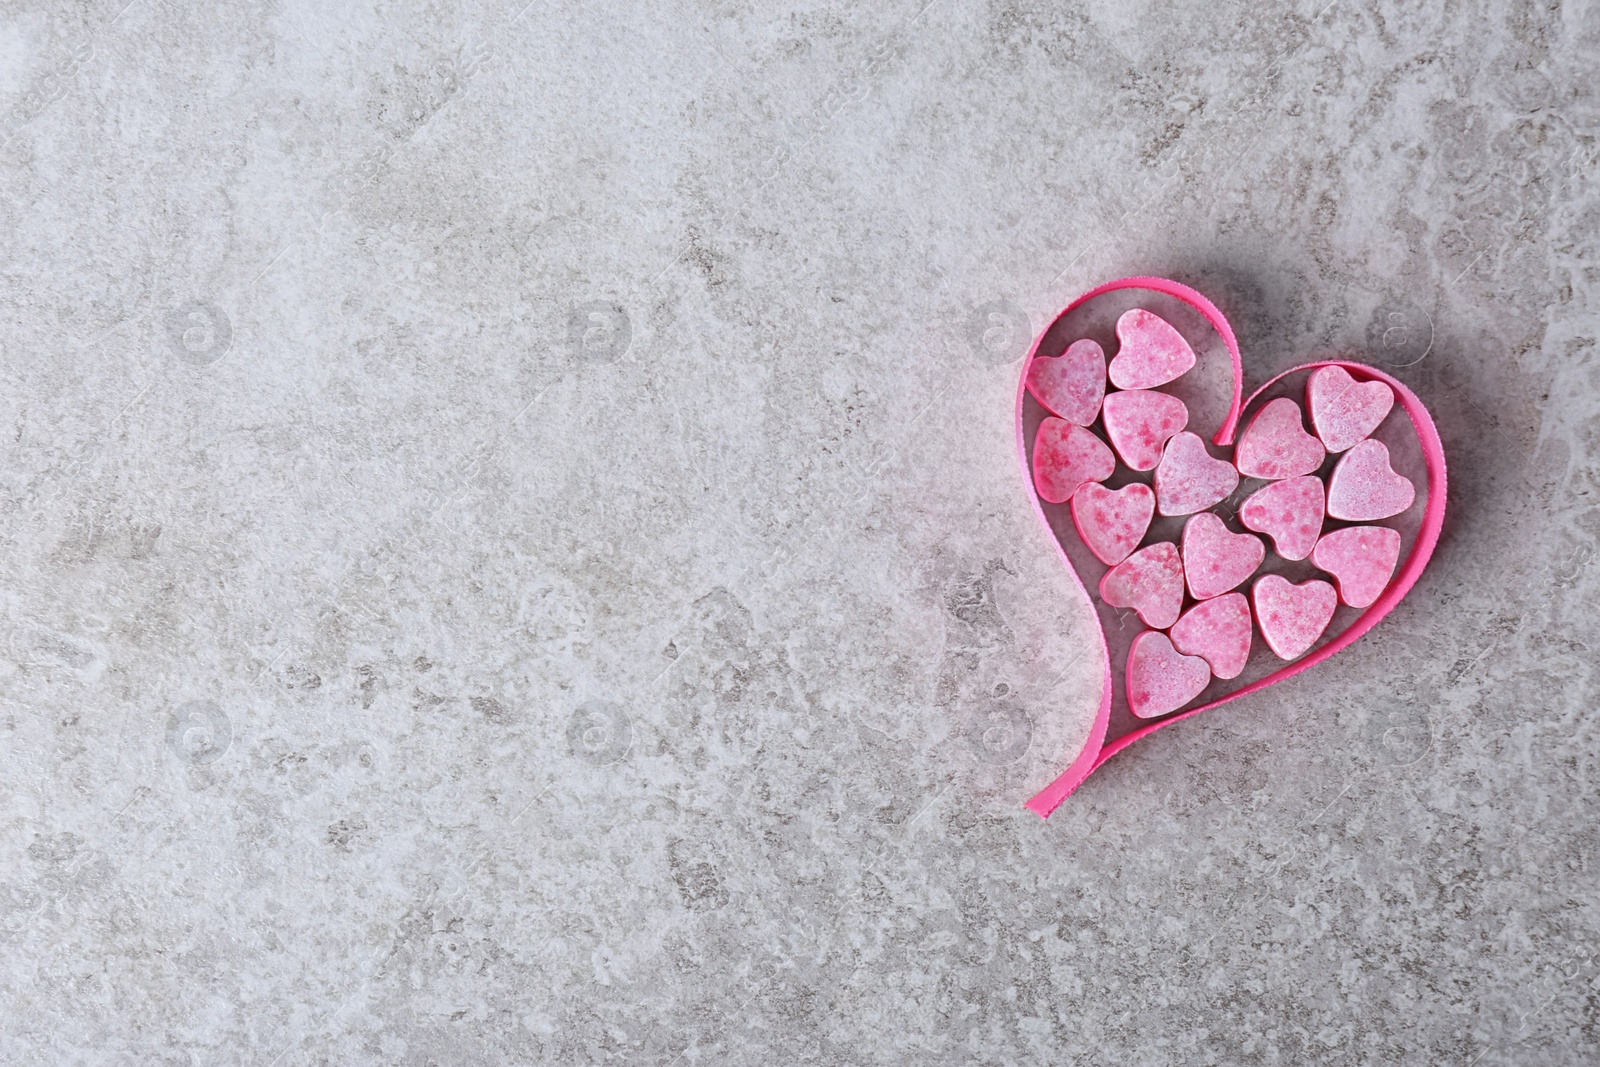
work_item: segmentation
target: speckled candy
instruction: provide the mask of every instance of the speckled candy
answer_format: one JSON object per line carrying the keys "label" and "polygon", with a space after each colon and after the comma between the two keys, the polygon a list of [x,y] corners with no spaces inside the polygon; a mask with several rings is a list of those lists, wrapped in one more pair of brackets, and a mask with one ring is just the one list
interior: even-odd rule
{"label": "speckled candy", "polygon": [[1408,510],[1415,498],[1415,489],[1410,480],[1392,470],[1388,449],[1381,441],[1369,439],[1352,446],[1337,463],[1330,478],[1327,493],[1327,511],[1330,516],[1341,520],[1362,522],[1388,518]]}
{"label": "speckled candy", "polygon": [[1197,600],[1205,600],[1225,593],[1246,581],[1264,561],[1266,548],[1260,538],[1248,533],[1232,533],[1220,518],[1208,511],[1188,518],[1183,531],[1181,556],[1189,593]]}
{"label": "speckled candy", "polygon": [[1109,368],[1110,379],[1120,390],[1150,389],[1173,381],[1195,365],[1196,357],[1194,350],[1179,332],[1162,318],[1147,310],[1136,308],[1122,314],[1115,325],[1120,347]]}
{"label": "speckled candy", "polygon": [[1172,542],[1160,542],[1135,552],[1104,575],[1099,586],[1100,598],[1110,606],[1135,610],[1145,625],[1157,629],[1166,629],[1177,620],[1182,606],[1184,585],[1181,561],[1177,547]]}
{"label": "speckled candy", "polygon": [[1377,526],[1356,526],[1334,531],[1321,538],[1310,556],[1314,565],[1334,576],[1341,601],[1352,607],[1365,608],[1375,601],[1389,582],[1397,562],[1401,544],[1401,535],[1393,529]]}
{"label": "speckled candy", "polygon": [[1200,656],[1206,660],[1213,675],[1224,680],[1235,678],[1242,672],[1247,662],[1252,642],[1252,625],[1250,608],[1244,594],[1231,592],[1197,605],[1185,613],[1171,629],[1170,636],[1176,650],[1186,655]]}
{"label": "speckled candy", "polygon": [[1211,672],[1205,660],[1198,656],[1188,656],[1178,652],[1165,633],[1147,631],[1134,638],[1127,660],[1125,685],[1130,711],[1139,718],[1153,718],[1178,710],[1201,694],[1210,682]]}
{"label": "speckled candy", "polygon": [[1027,388],[1038,401],[1055,416],[1079,426],[1088,427],[1099,414],[1106,384],[1106,360],[1101,346],[1092,339],[1081,339],[1071,344],[1060,357],[1035,357],[1028,369]]}
{"label": "speckled candy", "polygon": [[1238,485],[1239,475],[1233,464],[1210,456],[1202,439],[1194,433],[1186,431],[1175,435],[1167,445],[1154,477],[1158,509],[1163,516],[1186,515],[1206,509],[1228,497]]}
{"label": "speckled candy", "polygon": [[1256,492],[1245,500],[1239,511],[1239,520],[1248,529],[1269,535],[1273,540],[1275,553],[1287,560],[1302,560],[1311,553],[1321,532],[1325,509],[1324,488],[1321,480],[1311,475],[1271,483]]}
{"label": "speckled candy", "polygon": [[1072,496],[1071,505],[1072,517],[1081,540],[1102,563],[1112,567],[1121,562],[1136,549],[1147,531],[1154,513],[1155,501],[1153,491],[1142,483],[1133,483],[1116,490],[1110,490],[1090,482]]}
{"label": "speckled candy", "polygon": [[1115,468],[1115,461],[1110,449],[1094,433],[1059,418],[1050,417],[1042,421],[1036,434],[1033,461],[1033,475],[1039,496],[1047,502],[1056,504],[1065,503],[1085,483],[1101,481],[1110,476]]}
{"label": "speckled candy", "polygon": [[1186,406],[1176,398],[1164,393],[1146,390],[1130,390],[1112,393],[1105,397],[1103,411],[1104,425],[1111,444],[1126,466],[1138,471],[1152,470],[1160,462],[1166,443],[1187,426],[1188,414]]}
{"label": "speckled candy", "polygon": [[1316,471],[1324,461],[1326,452],[1318,438],[1305,431],[1300,406],[1292,399],[1280,397],[1266,404],[1251,421],[1237,444],[1234,461],[1239,472],[1246,477],[1275,480],[1308,475]]}
{"label": "speckled candy", "polygon": [[1382,422],[1394,405],[1394,392],[1390,386],[1380,381],[1358,383],[1343,367],[1329,366],[1312,371],[1307,380],[1307,403],[1314,429],[1329,453],[1343,452],[1368,437]]}
{"label": "speckled candy", "polygon": [[1295,585],[1280,575],[1270,574],[1258,579],[1252,589],[1256,620],[1266,643],[1281,660],[1294,660],[1308,651],[1325,630],[1337,606],[1338,598],[1333,586],[1317,578]]}

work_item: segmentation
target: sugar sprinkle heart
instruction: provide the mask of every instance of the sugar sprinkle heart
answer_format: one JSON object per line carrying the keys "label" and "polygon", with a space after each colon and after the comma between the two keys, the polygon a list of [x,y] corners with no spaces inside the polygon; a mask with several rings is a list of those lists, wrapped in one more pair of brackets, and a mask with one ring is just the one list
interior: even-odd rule
{"label": "sugar sprinkle heart", "polygon": [[1033,467],[1034,481],[1041,498],[1053,504],[1065,503],[1085,483],[1102,481],[1112,474],[1116,465],[1111,450],[1095,435],[1088,430],[1053,416],[1042,421],[1036,435]]}
{"label": "sugar sprinkle heart", "polygon": [[1155,489],[1159,512],[1164,516],[1186,515],[1206,509],[1226,499],[1238,485],[1240,475],[1232,463],[1212,457],[1207,451],[1203,439],[1191,432],[1185,431],[1177,434],[1169,441],[1154,475]]}
{"label": "sugar sprinkle heart", "polygon": [[1183,614],[1170,630],[1171,640],[1176,650],[1186,655],[1196,655],[1205,659],[1215,677],[1229,681],[1242,673],[1246,665],[1252,643],[1252,617],[1246,597],[1242,593],[1231,592],[1196,605]]}
{"label": "sugar sprinkle heart", "polygon": [[1122,314],[1115,325],[1120,347],[1109,368],[1110,381],[1122,390],[1150,389],[1176,380],[1195,365],[1196,355],[1189,343],[1170,323],[1148,310],[1135,307]]}
{"label": "sugar sprinkle heart", "polygon": [[1364,522],[1388,518],[1406,511],[1416,498],[1412,481],[1392,470],[1388,449],[1382,442],[1369,438],[1351,447],[1336,464],[1329,481],[1327,493],[1327,509],[1329,516],[1342,520]]}
{"label": "sugar sprinkle heart", "polygon": [[1181,400],[1168,394],[1149,390],[1128,390],[1110,393],[1104,400],[1103,422],[1111,444],[1126,466],[1136,471],[1147,471],[1155,468],[1161,460],[1166,443],[1188,424],[1188,410]]}
{"label": "sugar sprinkle heart", "polygon": [[1248,533],[1232,533],[1218,516],[1204,511],[1187,519],[1183,530],[1181,556],[1189,592],[1197,600],[1206,600],[1225,593],[1246,581],[1264,561],[1266,549],[1260,538]]}
{"label": "sugar sprinkle heart", "polygon": [[1177,620],[1182,606],[1184,585],[1181,561],[1177,547],[1172,542],[1159,542],[1136,551],[1104,575],[1099,588],[1101,599],[1110,606],[1135,610],[1145,625],[1154,629],[1167,629]]}
{"label": "sugar sprinkle heart", "polygon": [[1177,651],[1166,634],[1152,630],[1143,632],[1134,639],[1128,656],[1125,685],[1130,711],[1139,718],[1155,718],[1179,709],[1199,695],[1211,681],[1211,671],[1205,659],[1198,656],[1187,656]]}
{"label": "sugar sprinkle heart", "polygon": [[1307,402],[1313,426],[1322,443],[1331,454],[1343,452],[1370,436],[1383,421],[1394,405],[1395,397],[1393,389],[1382,381],[1357,382],[1342,366],[1324,366],[1312,372],[1307,381]]}
{"label": "sugar sprinkle heart", "polygon": [[1107,377],[1106,360],[1101,346],[1093,339],[1080,339],[1069,346],[1061,356],[1036,358],[1029,366],[1027,376],[1027,389],[1044,407],[1057,417],[1079,426],[1088,427],[1099,416]]}
{"label": "sugar sprinkle heart", "polygon": [[1148,529],[1155,510],[1154,492],[1144,484],[1132,483],[1117,490],[1109,490],[1094,482],[1082,486],[1071,498],[1071,513],[1079,536],[1097,559],[1110,567],[1118,564],[1137,548]]}
{"label": "sugar sprinkle heart", "polygon": [[1310,579],[1295,586],[1281,575],[1269,574],[1257,579],[1252,589],[1256,620],[1265,642],[1280,659],[1293,661],[1308,651],[1325,630],[1337,606],[1338,598],[1333,586],[1319,579]]}
{"label": "sugar sprinkle heart", "polygon": [[1325,513],[1325,490],[1321,480],[1311,475],[1270,483],[1248,497],[1240,507],[1239,521],[1249,529],[1272,537],[1276,554],[1287,560],[1296,561],[1306,558],[1312,551],[1321,532]]}
{"label": "sugar sprinkle heart", "polygon": [[1336,581],[1340,600],[1351,607],[1364,608],[1375,602],[1389,582],[1397,562],[1402,540],[1398,531],[1382,526],[1355,526],[1341,529],[1323,536],[1318,542],[1311,556],[1314,565],[1332,575]]}
{"label": "sugar sprinkle heart", "polygon": [[1292,399],[1281,397],[1271,401],[1257,413],[1241,436],[1235,451],[1235,464],[1241,475],[1259,479],[1276,480],[1312,474],[1322,465],[1326,452],[1320,440],[1305,431],[1300,406]]}

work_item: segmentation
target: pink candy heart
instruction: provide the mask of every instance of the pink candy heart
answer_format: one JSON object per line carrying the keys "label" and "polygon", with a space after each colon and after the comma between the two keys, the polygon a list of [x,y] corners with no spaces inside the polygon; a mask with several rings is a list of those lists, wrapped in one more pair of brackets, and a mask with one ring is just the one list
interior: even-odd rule
{"label": "pink candy heart", "polygon": [[1265,544],[1251,533],[1231,533],[1220,518],[1208,512],[1192,515],[1185,525],[1182,537],[1182,559],[1186,581],[1191,595],[1197,600],[1204,600],[1221,595],[1241,584],[1252,575],[1265,559]]}
{"label": "pink candy heart", "polygon": [[1234,462],[1239,472],[1244,476],[1262,479],[1282,479],[1312,474],[1321,466],[1326,454],[1321,441],[1304,430],[1301,409],[1292,399],[1281,397],[1271,401],[1258,412],[1242,435],[1236,448]]}
{"label": "pink candy heart", "polygon": [[1144,309],[1136,308],[1123,313],[1117,321],[1116,330],[1120,345],[1118,353],[1111,362],[1109,372],[1111,382],[1122,390],[1149,389],[1173,381],[1194,366],[1196,358],[1193,348],[1179,332],[1162,318]]}
{"label": "pink candy heart", "polygon": [[1238,485],[1239,475],[1233,464],[1210,456],[1202,439],[1192,432],[1183,431],[1169,441],[1154,475],[1156,497],[1160,513],[1165,516],[1185,515],[1208,508],[1228,497]]}
{"label": "pink candy heart", "polygon": [[1167,629],[1177,620],[1182,605],[1184,585],[1182,567],[1177,547],[1170,542],[1159,542],[1135,552],[1104,575],[1099,586],[1101,599],[1110,606],[1135,610],[1145,625],[1155,629]]}
{"label": "pink candy heart", "polygon": [[1231,592],[1196,605],[1184,614],[1170,630],[1170,637],[1176,650],[1187,655],[1197,655],[1205,659],[1213,675],[1225,680],[1237,677],[1245,668],[1252,642],[1251,612],[1244,594]]}
{"label": "pink candy heart", "polygon": [[1139,718],[1154,718],[1178,709],[1198,696],[1211,681],[1211,672],[1204,658],[1179,654],[1165,633],[1147,631],[1135,637],[1128,656],[1125,687],[1130,710]]}
{"label": "pink candy heart", "polygon": [[1320,479],[1309,475],[1272,483],[1255,492],[1241,504],[1239,519],[1248,529],[1271,536],[1277,554],[1287,560],[1301,560],[1311,553],[1321,531],[1324,518],[1324,486]]}
{"label": "pink candy heart", "polygon": [[1369,521],[1391,517],[1407,510],[1415,499],[1415,490],[1410,480],[1392,470],[1388,448],[1380,441],[1368,439],[1352,446],[1337,463],[1330,478],[1327,493],[1327,510],[1330,517],[1350,521]]}
{"label": "pink candy heart", "polygon": [[1079,536],[1101,562],[1113,566],[1121,562],[1137,548],[1149,527],[1155,508],[1154,494],[1147,485],[1132,483],[1118,490],[1109,490],[1095,483],[1088,483],[1074,494],[1071,501],[1072,516]]}
{"label": "pink candy heart", "polygon": [[1137,472],[1155,468],[1161,459],[1166,442],[1187,426],[1188,414],[1186,406],[1177,398],[1165,393],[1143,390],[1130,390],[1111,393],[1104,398],[1103,418],[1106,431],[1113,447],[1126,465]]}
{"label": "pink candy heart", "polygon": [[1401,545],[1401,535],[1393,529],[1375,526],[1356,526],[1334,531],[1321,538],[1312,553],[1312,562],[1319,568],[1331,574],[1336,579],[1340,599],[1350,607],[1364,608],[1372,604],[1387,585],[1396,565]]}
{"label": "pink candy heart", "polygon": [[1106,384],[1106,360],[1100,345],[1092,339],[1075,340],[1060,357],[1035,359],[1028,368],[1027,388],[1046,409],[1063,420],[1084,427],[1089,426],[1099,414]]}
{"label": "pink candy heart", "polygon": [[1051,503],[1065,503],[1085,483],[1102,481],[1111,475],[1116,465],[1110,449],[1090,431],[1058,418],[1046,418],[1039,426],[1035,441],[1033,463],[1034,482],[1040,497]]}
{"label": "pink candy heart", "polygon": [[1293,660],[1305,653],[1323,633],[1332,618],[1338,599],[1333,586],[1315,578],[1295,585],[1280,575],[1269,574],[1258,579],[1252,588],[1256,619],[1265,642],[1280,659]]}
{"label": "pink candy heart", "polygon": [[1312,372],[1307,381],[1307,401],[1313,425],[1327,451],[1334,453],[1342,452],[1368,437],[1382,422],[1394,405],[1394,391],[1382,381],[1358,382],[1341,366],[1324,366]]}

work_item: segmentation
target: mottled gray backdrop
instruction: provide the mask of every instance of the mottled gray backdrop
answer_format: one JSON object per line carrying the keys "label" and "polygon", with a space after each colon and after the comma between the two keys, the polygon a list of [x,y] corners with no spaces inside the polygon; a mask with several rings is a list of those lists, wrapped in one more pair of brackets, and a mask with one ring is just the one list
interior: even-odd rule
{"label": "mottled gray backdrop", "polygon": [[[0,6],[0,1061],[9,1064],[1290,1064],[1547,1065],[1600,1061],[1597,651],[1600,4],[1340,1],[1270,5],[954,0],[496,4],[13,0]],[[1314,673],[1171,730],[1112,762],[1046,824],[1019,807],[1071,758],[1099,698],[1089,615],[1031,514],[1013,443],[1014,390],[1027,342],[1072,295],[1125,273],[1164,273],[1202,288],[1234,318],[1250,380],[1330,350],[1392,367],[1435,411],[1451,460],[1450,519],[1430,572],[1378,631]]]}

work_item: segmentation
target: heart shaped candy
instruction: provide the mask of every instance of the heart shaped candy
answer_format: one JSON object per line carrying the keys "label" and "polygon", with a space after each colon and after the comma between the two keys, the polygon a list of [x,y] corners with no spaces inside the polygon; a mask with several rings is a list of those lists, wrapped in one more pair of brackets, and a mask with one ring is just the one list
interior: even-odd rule
{"label": "heart shaped candy", "polygon": [[1397,562],[1402,540],[1398,531],[1386,527],[1370,526],[1356,526],[1334,531],[1321,538],[1312,553],[1312,563],[1335,577],[1340,598],[1346,605],[1364,609],[1375,601],[1387,585]]}
{"label": "heart shaped candy", "polygon": [[[1249,598],[1231,591],[1182,610],[1184,560],[1170,543],[1132,551],[1103,575],[1098,638],[1104,685],[1087,740],[1059,777],[1026,804],[1045,817],[1111,756],[1156,730],[1275,684],[1328,660],[1370,630],[1418,583],[1439,537],[1447,498],[1445,460],[1437,431],[1423,403],[1404,384],[1379,369],[1340,359],[1311,363],[1282,372],[1244,400],[1239,346],[1224,315],[1199,292],[1167,279],[1140,277],[1106,283],[1074,300],[1036,340],[1017,392],[1018,447],[1025,473],[1032,474],[1035,433],[1048,452],[1033,500],[1035,512],[1081,591],[1085,586],[1076,567],[1099,568],[1131,544],[1138,521],[1091,547],[1096,537],[1087,509],[1113,494],[1096,483],[1115,472],[1115,462],[1085,443],[1076,443],[1076,462],[1063,462],[1070,434],[1057,428],[1046,433],[1039,406],[1028,409],[1030,369],[1065,318],[1095,299],[1120,290],[1147,290],[1185,305],[1211,326],[1227,350],[1232,372],[1231,403],[1211,443],[1223,449],[1233,444],[1243,417],[1282,395],[1284,379],[1302,374],[1312,428],[1327,451],[1349,453],[1382,422],[1386,399],[1403,410],[1426,471],[1426,483],[1412,487],[1425,503],[1399,530],[1372,534],[1339,529],[1318,540],[1326,497],[1311,492],[1306,475],[1276,480],[1252,498],[1260,527],[1290,553],[1314,550],[1312,563],[1331,574],[1340,589],[1317,579],[1296,586],[1275,573],[1258,578]],[[1189,369],[1194,348],[1155,313],[1137,309],[1117,320],[1119,349],[1107,372],[1122,390],[1153,389]],[[1380,465],[1360,456],[1345,472],[1338,510],[1353,513],[1381,487],[1399,500],[1398,479],[1385,454]],[[1154,624],[1172,620],[1171,636],[1152,631],[1136,635],[1114,674],[1111,645],[1112,602],[1142,605]],[[1045,510],[1052,498],[1066,499],[1083,492],[1072,510],[1084,540],[1056,536],[1055,520]],[[1249,647],[1252,598],[1268,656],[1294,656],[1274,669]],[[1189,501],[1164,501],[1158,461],[1155,502],[1163,514],[1181,513]],[[1355,616],[1327,634],[1341,592]],[[1242,681],[1195,706],[1193,702],[1212,686],[1211,679]],[[1162,456],[1201,443],[1181,432],[1168,441]],[[1179,487],[1182,462],[1167,470],[1167,497]],[[1139,490],[1126,485],[1115,494],[1130,510]],[[1114,578],[1110,572],[1131,562],[1148,573],[1141,581],[1129,569]],[[1396,534],[1400,537],[1398,566],[1387,559]],[[1346,377],[1358,390],[1347,397]],[[1214,497],[1220,484],[1198,497]]]}
{"label": "heart shaped candy", "polygon": [[1337,595],[1332,585],[1316,578],[1295,585],[1280,575],[1268,574],[1257,580],[1252,589],[1256,618],[1264,640],[1278,657],[1285,660],[1295,660],[1311,647],[1327,627],[1337,606]]}
{"label": "heart shaped candy", "polygon": [[1166,634],[1155,631],[1146,631],[1135,638],[1129,653],[1126,671],[1126,688],[1130,710],[1139,718],[1154,718],[1177,710],[1200,694],[1211,680],[1211,672],[1204,658],[1180,654]]}
{"label": "heart shaped candy", "polygon": [[1136,471],[1152,470],[1160,463],[1166,443],[1187,425],[1188,413],[1186,406],[1177,398],[1168,394],[1147,390],[1127,390],[1112,393],[1104,398],[1103,421],[1112,446],[1127,466]]}
{"label": "heart shaped candy", "polygon": [[1382,422],[1394,405],[1394,391],[1385,383],[1377,380],[1358,383],[1343,367],[1327,366],[1312,372],[1307,381],[1307,401],[1313,425],[1327,451],[1333,453],[1343,452],[1369,436]]}
{"label": "heart shaped candy", "polygon": [[1114,567],[1136,549],[1147,531],[1154,513],[1155,499],[1151,488],[1140,483],[1132,483],[1118,490],[1109,490],[1098,484],[1088,483],[1074,494],[1071,501],[1072,516],[1079,536],[1101,562]]}
{"label": "heart shaped candy", "polygon": [[1245,668],[1252,642],[1251,613],[1244,594],[1230,592],[1199,604],[1187,611],[1169,631],[1174,648],[1187,655],[1196,655],[1205,659],[1215,677],[1226,680],[1236,678]]}
{"label": "heart shaped candy", "polygon": [[1163,516],[1184,515],[1203,510],[1227,498],[1239,484],[1239,473],[1231,463],[1210,456],[1202,439],[1192,432],[1185,431],[1177,434],[1170,440],[1156,469],[1154,479],[1158,509]]}
{"label": "heart shaped candy", "polygon": [[1118,353],[1111,362],[1109,372],[1111,383],[1124,390],[1149,389],[1173,381],[1195,365],[1196,355],[1187,340],[1165,320],[1145,309],[1135,308],[1124,313],[1117,322],[1116,330],[1120,345]]}
{"label": "heart shaped candy", "polygon": [[1137,551],[1107,572],[1100,582],[1100,599],[1115,607],[1135,610],[1145,625],[1157,629],[1167,629],[1177,620],[1182,605],[1184,584],[1181,562],[1177,548],[1170,542],[1159,542]]}
{"label": "heart shaped candy", "polygon": [[1061,419],[1083,427],[1089,426],[1099,414],[1105,391],[1106,375],[1106,360],[1100,345],[1092,339],[1075,340],[1060,357],[1035,359],[1029,366],[1026,386],[1045,408]]}
{"label": "heart shaped candy", "polygon": [[1096,436],[1088,430],[1058,418],[1047,418],[1040,425],[1036,437],[1033,464],[1034,483],[1040,496],[1051,503],[1064,503],[1085,483],[1103,481],[1114,472],[1115,462],[1110,449]]}
{"label": "heart shaped candy", "polygon": [[1321,480],[1310,475],[1271,483],[1254,493],[1240,506],[1239,519],[1248,529],[1271,536],[1277,554],[1287,560],[1302,560],[1312,552],[1322,528],[1325,508],[1324,487]]}
{"label": "heart shaped candy", "polygon": [[1259,538],[1247,533],[1236,534],[1229,531],[1221,519],[1207,511],[1188,518],[1183,531],[1181,553],[1185,577],[1190,594],[1197,600],[1204,600],[1221,595],[1241,584],[1253,574],[1265,558],[1265,546]]}
{"label": "heart shaped candy", "polygon": [[1326,454],[1321,441],[1304,430],[1300,406],[1291,399],[1281,397],[1271,401],[1258,412],[1241,436],[1235,452],[1235,464],[1240,474],[1257,479],[1283,479],[1312,474],[1320,467]]}
{"label": "heart shaped candy", "polygon": [[1416,496],[1410,480],[1392,470],[1388,448],[1381,442],[1370,438],[1354,445],[1340,459],[1334,468],[1327,490],[1327,511],[1331,517],[1343,520],[1364,522],[1392,517],[1408,510]]}

